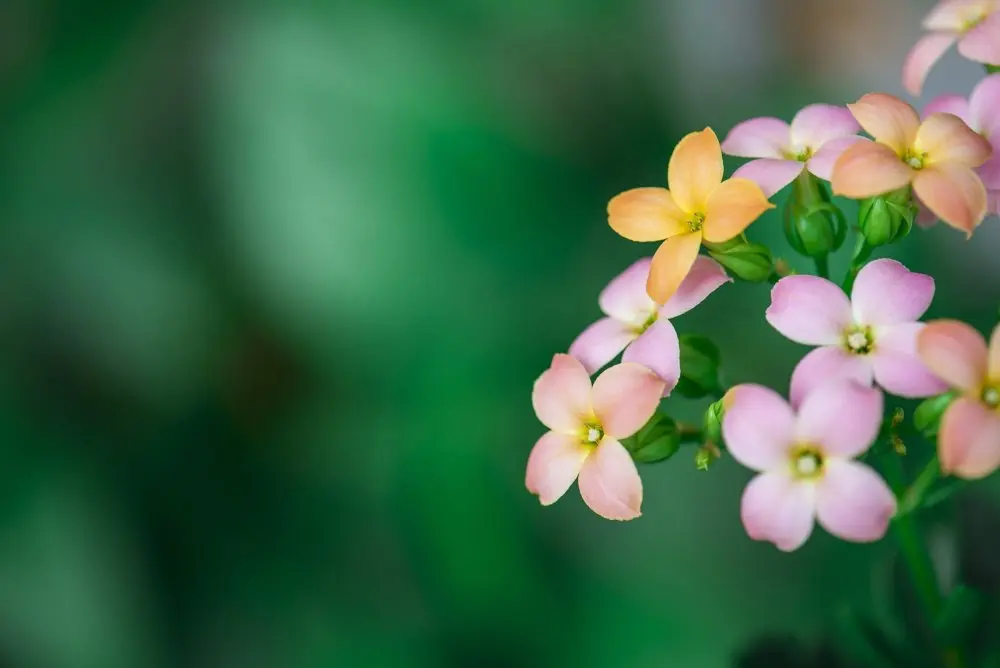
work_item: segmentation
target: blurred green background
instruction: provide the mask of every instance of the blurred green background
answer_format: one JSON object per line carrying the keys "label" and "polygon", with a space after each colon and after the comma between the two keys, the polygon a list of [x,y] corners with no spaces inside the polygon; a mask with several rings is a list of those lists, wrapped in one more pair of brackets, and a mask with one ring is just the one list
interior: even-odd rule
{"label": "blurred green background", "polygon": [[[761,114],[789,117],[807,102],[847,102],[874,88],[900,93],[899,69],[929,3],[906,0],[645,0],[275,2],[2,0],[0,15],[0,666],[35,668],[438,666],[730,666],[762,635],[794,633],[819,643],[839,606],[868,600],[891,545],[849,546],[820,533],[792,556],[746,538],[737,507],[747,472],[725,458],[708,473],[696,472],[689,452],[644,470],[644,517],[626,525],[604,521],[587,511],[575,491],[545,510],[522,486],[526,456],[541,431],[530,405],[531,382],[597,314],[596,293],[630,261],[654,250],[619,239],[605,224],[606,200],[630,186],[663,184],[669,151],[683,134],[711,124],[721,136],[737,121]],[[676,322],[679,330],[710,334],[721,347],[730,380],[768,382],[783,391],[801,349],[771,331],[763,320],[767,288],[737,283]],[[896,255],[939,278],[934,312],[992,326],[1000,300],[995,219],[969,243],[942,227],[909,238]],[[952,54],[932,76],[928,93],[969,90],[980,72]],[[755,224],[749,235],[792,261],[775,213]],[[692,419],[704,405],[671,399],[675,415]]]}

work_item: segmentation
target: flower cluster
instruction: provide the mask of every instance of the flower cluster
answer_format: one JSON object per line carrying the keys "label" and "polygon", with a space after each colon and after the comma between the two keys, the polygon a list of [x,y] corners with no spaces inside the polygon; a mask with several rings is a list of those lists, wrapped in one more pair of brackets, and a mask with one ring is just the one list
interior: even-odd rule
{"label": "flower cluster", "polygon": [[[791,551],[806,542],[816,522],[831,534],[852,542],[880,540],[897,512],[910,512],[921,497],[902,480],[888,484],[883,476],[906,451],[902,437],[936,439],[937,451],[926,463],[928,472],[970,479],[984,477],[1000,467],[1000,326],[989,343],[968,325],[953,320],[920,322],[934,300],[935,280],[890,258],[870,259],[907,237],[916,221],[924,227],[938,220],[971,236],[987,216],[1000,211],[1000,73],[984,78],[968,98],[949,94],[935,100],[920,113],[905,101],[885,93],[869,93],[848,105],[811,104],[790,119],[755,118],[736,125],[721,142],[710,127],[687,135],[676,145],[667,165],[667,187],[641,187],[618,194],[608,205],[608,224],[619,235],[634,242],[661,242],[654,255],[635,262],[606,286],[597,299],[604,316],[585,329],[536,381],[533,398],[536,415],[550,431],[538,440],[528,459],[526,486],[545,506],[561,498],[576,479],[584,501],[597,515],[625,521],[641,515],[642,485],[636,465],[665,460],[692,443],[701,469],[728,451],[733,460],[757,473],[744,490],[740,515],[749,536]],[[786,339],[810,347],[791,374],[788,398],[756,383],[726,387],[720,372],[720,351],[707,337],[676,333],[674,321],[735,280],[771,284],[770,306],[759,315]],[[945,0],[925,19],[927,31],[905,61],[903,85],[916,95],[934,62],[955,42],[964,56],[986,64],[990,73],[1000,61],[1000,0]],[[791,249],[815,262],[816,275],[794,273],[765,246],[747,239],[746,229],[776,205],[769,200],[786,191],[781,220]],[[713,397],[701,425],[680,424],[659,408],[675,392],[689,398]],[[827,257],[843,245],[851,228],[856,231],[855,249],[842,280],[832,281]],[[894,402],[922,399],[908,428]],[[748,160],[726,180],[722,154]],[[857,209],[857,225],[847,223],[852,200]]]}

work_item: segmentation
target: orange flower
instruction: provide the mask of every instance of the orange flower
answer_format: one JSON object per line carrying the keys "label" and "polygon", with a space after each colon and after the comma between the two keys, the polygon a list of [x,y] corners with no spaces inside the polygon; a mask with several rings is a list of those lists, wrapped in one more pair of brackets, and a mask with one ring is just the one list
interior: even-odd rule
{"label": "orange flower", "polygon": [[917,113],[911,106],[894,96],[882,93],[873,93],[848,106],[858,123],[874,138],[875,142],[859,142],[847,149],[834,164],[831,181],[834,193],[856,199],[873,197],[912,185],[914,193],[938,218],[970,235],[987,214],[987,193],[981,180],[974,170],[990,158],[992,150],[987,140],[973,131],[959,117],[946,113],[932,113],[921,123]]}
{"label": "orange flower", "polygon": [[648,295],[662,305],[672,296],[693,265],[703,240],[710,243],[721,243],[738,235],[764,212],[773,207],[757,184],[745,179],[723,180],[723,163],[719,140],[711,128],[685,136],[675,148],[668,165],[668,190],[663,188],[638,188],[621,193],[608,204],[609,225],[620,235],[633,241],[642,242],[665,240],[653,258],[647,285]]}

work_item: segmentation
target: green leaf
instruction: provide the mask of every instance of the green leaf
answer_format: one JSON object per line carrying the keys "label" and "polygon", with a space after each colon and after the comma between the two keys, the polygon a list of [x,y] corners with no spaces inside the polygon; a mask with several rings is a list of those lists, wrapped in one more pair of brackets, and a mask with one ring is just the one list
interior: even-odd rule
{"label": "green leaf", "polygon": [[945,411],[958,395],[952,391],[944,394],[926,399],[918,405],[913,416],[913,423],[916,429],[925,437],[932,441],[936,436],[938,431],[940,419]]}
{"label": "green leaf", "polygon": [[901,666],[912,668],[928,665],[925,659],[904,641],[899,640],[895,635],[882,628],[868,616],[860,612],[846,609],[838,617],[839,636],[846,650],[856,658],[864,662],[863,665],[875,668],[897,668]]}
{"label": "green leaf", "polygon": [[962,646],[972,634],[981,618],[986,602],[983,594],[975,589],[962,585],[958,585],[946,600],[943,608],[935,621],[935,634],[940,643],[947,647]]}
{"label": "green leaf", "polygon": [[675,389],[678,393],[687,398],[696,399],[721,391],[719,379],[720,352],[717,346],[707,337],[695,334],[684,334],[679,337],[681,377]]}
{"label": "green leaf", "polygon": [[632,455],[634,461],[641,463],[655,463],[668,459],[678,452],[680,445],[680,434],[676,422],[670,417],[657,411],[644,426],[633,436],[623,440],[623,444]]}

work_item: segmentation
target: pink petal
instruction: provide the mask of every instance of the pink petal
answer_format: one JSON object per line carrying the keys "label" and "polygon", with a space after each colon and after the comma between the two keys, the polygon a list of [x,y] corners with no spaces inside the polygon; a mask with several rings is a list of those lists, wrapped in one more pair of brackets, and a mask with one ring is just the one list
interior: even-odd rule
{"label": "pink petal", "polygon": [[911,322],[876,328],[875,337],[875,349],[869,356],[873,365],[875,381],[889,393],[906,398],[922,398],[939,394],[947,390],[948,386],[927,368],[917,354],[916,342],[920,331],[925,327],[925,323]]}
{"label": "pink petal", "polygon": [[814,104],[805,107],[796,114],[791,123],[791,133],[793,148],[806,147],[817,150],[828,142],[832,140],[855,135],[860,131],[860,126],[846,107],[823,104]]}
{"label": "pink petal", "polygon": [[994,74],[983,78],[973,91],[969,100],[969,111],[970,127],[977,131],[981,132],[988,138],[1000,139],[996,135],[1000,130],[1000,74]]}
{"label": "pink petal", "polygon": [[966,23],[976,15],[978,9],[982,4],[981,0],[940,0],[922,21],[922,25],[926,30],[960,32],[965,28]]}
{"label": "pink petal", "polygon": [[664,390],[664,383],[650,368],[631,362],[623,362],[604,371],[594,382],[592,395],[593,411],[607,435],[615,439],[625,438],[635,433],[646,423],[656,410]]}
{"label": "pink petal", "polygon": [[883,414],[884,400],[882,393],[877,389],[862,385],[852,380],[839,380],[821,384],[805,397],[799,410],[795,428],[796,441],[819,444],[828,456],[848,458],[855,457],[866,451],[876,438],[880,429]]}
{"label": "pink petal", "polygon": [[735,126],[730,132],[722,144],[722,151],[731,156],[751,158],[783,158],[786,151],[790,150],[790,126],[785,122],[777,118],[769,117],[762,117],[745,121]]}
{"label": "pink petal", "polygon": [[862,199],[890,192],[906,186],[913,178],[914,172],[888,145],[872,142],[857,142],[845,149],[834,164],[831,174],[830,181],[834,194],[856,199]]}
{"label": "pink petal", "polygon": [[826,462],[823,476],[816,488],[816,509],[818,522],[830,533],[844,540],[864,543],[877,541],[885,535],[890,521],[896,512],[896,500],[885,481],[870,467],[858,462],[833,459]]}
{"label": "pink petal", "polygon": [[995,381],[1000,379],[1000,325],[996,325],[993,330],[990,337],[988,359],[987,365],[988,377]]}
{"label": "pink petal", "polygon": [[579,476],[579,490],[584,501],[595,513],[607,519],[616,520],[630,520],[640,516],[643,492],[641,479],[631,457],[625,448],[615,439],[606,437],[584,463]]}
{"label": "pink petal", "polygon": [[942,221],[970,236],[987,214],[987,196],[985,186],[973,170],[964,166],[945,163],[923,169],[918,172],[913,182],[914,191],[921,201]]}
{"label": "pink petal", "polygon": [[911,49],[904,61],[902,81],[905,89],[914,96],[920,95],[928,73],[955,41],[955,36],[947,33],[932,33],[922,37]]}
{"label": "pink petal", "polygon": [[823,345],[839,343],[846,329],[853,324],[850,302],[847,297],[837,285],[823,278],[805,275],[793,275],[781,279],[772,288],[771,303],[766,312],[766,320],[784,336],[796,342],[808,345]]}
{"label": "pink petal", "polygon": [[733,282],[721,265],[710,257],[699,255],[695,260],[688,274],[682,281],[677,290],[659,310],[660,317],[667,318],[672,318],[687,312],[698,305],[723,284]]}
{"label": "pink petal", "polygon": [[919,210],[915,220],[915,224],[923,229],[927,229],[933,226],[938,222],[938,218],[917,198],[917,202],[919,206]]}
{"label": "pink petal", "polygon": [[604,318],[597,321],[584,330],[571,345],[568,353],[581,362],[589,374],[593,374],[612,360],[632,341],[637,337],[635,329],[612,318]]}
{"label": "pink petal", "polygon": [[535,382],[532,395],[532,400],[535,412],[540,421],[551,430],[564,433],[576,433],[591,414],[591,386],[589,374],[580,362],[568,355],[555,355],[551,368],[543,373]]}
{"label": "pink petal", "polygon": [[[1000,190],[1000,149],[995,149],[995,155],[977,170],[977,173],[980,177],[988,191],[988,197],[993,191]],[[996,138],[1000,141],[1000,135]],[[991,207],[991,211],[996,210]]]}
{"label": "pink petal", "polygon": [[948,113],[958,117],[972,127],[969,101],[960,95],[947,94],[936,97],[924,107],[922,116],[925,118],[934,113]]}
{"label": "pink petal", "polygon": [[1000,416],[980,402],[966,397],[960,397],[948,408],[942,419],[938,443],[938,449],[942,472],[969,479],[977,479],[985,477],[1000,467]]}
{"label": "pink petal", "polygon": [[899,156],[913,144],[920,122],[917,112],[908,104],[895,96],[883,93],[872,93],[864,95],[857,103],[847,105],[857,121],[876,141],[889,147]]}
{"label": "pink petal", "polygon": [[1000,64],[1000,12],[992,14],[961,37],[958,44],[959,53],[964,57],[974,61],[986,64]]}
{"label": "pink petal", "polygon": [[754,384],[740,384],[737,391],[727,395],[728,401],[724,415],[722,428],[724,440],[728,449],[736,461],[753,470],[761,471],[779,467],[786,462],[793,435],[794,413],[786,401],[770,388]]}
{"label": "pink petal", "polygon": [[921,125],[914,143],[914,148],[921,153],[927,153],[926,165],[958,164],[970,167],[978,167],[988,160],[992,150],[989,142],[973,130],[959,117],[946,113],[933,113],[925,119]]}
{"label": "pink petal", "polygon": [[815,508],[814,489],[812,485],[795,481],[789,473],[775,471],[757,475],[745,488],[741,503],[741,518],[748,535],[755,540],[772,542],[781,551],[793,551],[805,543],[813,529]]}
{"label": "pink petal", "polygon": [[538,496],[542,505],[550,505],[562,497],[576,479],[592,448],[582,443],[579,437],[550,431],[543,435],[536,443],[529,456],[527,467],[525,484],[529,492]]}
{"label": "pink petal", "polygon": [[839,345],[818,347],[803,357],[794,369],[790,383],[790,400],[793,407],[798,408],[806,397],[819,386],[827,382],[840,379],[853,380],[864,385],[871,385],[873,378],[872,362],[868,357],[852,354]]}
{"label": "pink petal", "polygon": [[604,313],[623,323],[641,326],[655,312],[656,304],[645,291],[652,258],[644,258],[635,262],[617,276],[603,289],[598,298],[599,306]]}
{"label": "pink petal", "polygon": [[669,320],[661,317],[630,345],[626,349],[622,359],[623,362],[633,362],[649,369],[656,373],[664,383],[662,395],[667,397],[676,385],[680,377],[679,341],[675,329]]}
{"label": "pink petal", "polygon": [[825,143],[808,161],[807,166],[810,172],[821,179],[828,181],[832,178],[833,168],[840,156],[849,148],[856,143],[866,141],[863,137],[851,136],[831,140]]}
{"label": "pink petal", "polygon": [[880,259],[866,264],[857,275],[851,297],[854,320],[860,325],[883,325],[914,321],[921,317],[930,306],[935,290],[934,279],[930,276],[910,271],[899,262],[889,259]]}
{"label": "pink petal", "polygon": [[732,178],[743,178],[754,182],[760,187],[765,196],[769,198],[793,181],[801,172],[804,167],[802,163],[792,160],[767,158],[754,160],[742,166],[735,171]]}
{"label": "pink petal", "polygon": [[987,375],[988,353],[986,342],[982,335],[970,326],[962,322],[953,320],[940,320],[929,323],[917,335],[917,351],[920,358],[931,371],[951,386],[965,391],[978,392],[981,384]]}

